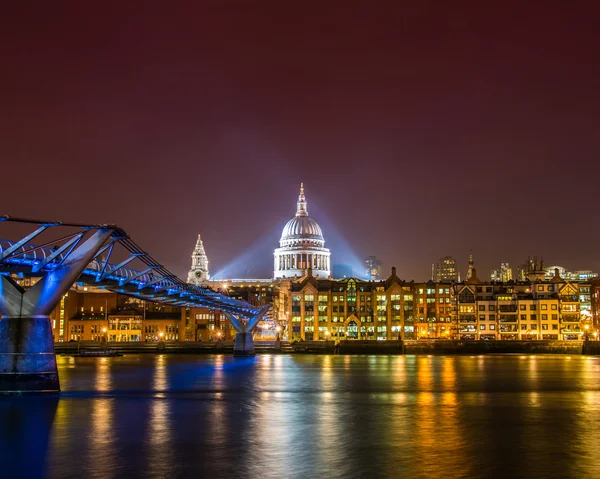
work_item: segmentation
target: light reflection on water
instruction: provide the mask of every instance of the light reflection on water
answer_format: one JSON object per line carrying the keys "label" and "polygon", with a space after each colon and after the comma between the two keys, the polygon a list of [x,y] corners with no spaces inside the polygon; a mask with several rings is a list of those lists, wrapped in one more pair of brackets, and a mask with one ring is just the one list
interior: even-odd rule
{"label": "light reflection on water", "polygon": [[[388,356],[308,356],[267,355],[238,359],[228,356],[132,355],[119,358],[58,358],[63,394],[57,398],[0,398],[0,464],[10,464],[7,477],[96,478],[147,477],[492,477],[599,477],[600,454],[596,445],[600,414],[600,358],[552,356],[486,356],[464,357]],[[35,459],[47,459],[26,462],[27,468],[18,468],[20,459],[32,454],[30,438],[36,437]]]}

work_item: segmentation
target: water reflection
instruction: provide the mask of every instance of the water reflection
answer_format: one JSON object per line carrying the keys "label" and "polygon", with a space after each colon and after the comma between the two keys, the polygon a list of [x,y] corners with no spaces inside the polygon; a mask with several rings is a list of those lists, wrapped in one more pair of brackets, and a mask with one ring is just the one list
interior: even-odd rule
{"label": "water reflection", "polygon": [[[37,456],[23,465],[32,477],[72,477],[100,478],[151,477],[547,477],[596,477],[600,466],[600,453],[595,446],[600,410],[600,361],[579,357],[545,356],[407,357],[383,356],[262,356],[240,359],[224,356],[131,356],[121,358],[61,360],[59,366],[64,393],[59,400],[28,402],[28,398],[0,398],[0,458],[3,464],[18,464],[17,458],[31,457],[31,440],[35,437]],[[45,466],[44,443],[50,443]]]}
{"label": "water reflection", "polygon": [[0,457],[1,477],[12,478],[30,478],[43,477],[47,468],[46,463],[50,433],[57,409],[58,397],[0,397]]}

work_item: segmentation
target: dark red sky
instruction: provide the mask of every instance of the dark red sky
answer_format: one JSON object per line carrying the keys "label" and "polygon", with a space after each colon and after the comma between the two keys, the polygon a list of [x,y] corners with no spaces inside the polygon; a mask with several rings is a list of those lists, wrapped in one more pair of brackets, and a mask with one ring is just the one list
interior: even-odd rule
{"label": "dark red sky", "polygon": [[184,275],[197,233],[202,233],[214,272],[244,253],[252,258],[244,268],[252,276],[268,276],[281,229],[294,211],[299,181],[305,181],[310,212],[321,224],[335,263],[349,260],[348,247],[359,257],[376,255],[406,278],[428,279],[431,263],[446,254],[455,255],[465,271],[469,248],[474,252],[481,278],[500,261],[521,262],[529,255],[544,255],[547,265],[557,263],[571,269],[600,269],[596,245],[600,230],[597,213],[600,148],[600,45],[595,2],[345,2],[215,1],[178,2],[4,2],[0,16],[0,113],[1,213],[69,221],[117,223],[166,266]]}

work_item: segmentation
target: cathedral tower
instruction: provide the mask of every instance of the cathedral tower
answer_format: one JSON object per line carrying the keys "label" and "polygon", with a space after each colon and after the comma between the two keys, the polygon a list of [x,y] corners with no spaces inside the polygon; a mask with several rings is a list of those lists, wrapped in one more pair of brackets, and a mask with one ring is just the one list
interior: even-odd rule
{"label": "cathedral tower", "polygon": [[187,283],[198,284],[208,281],[210,277],[208,265],[208,259],[204,249],[200,234],[198,238],[192,254],[192,265],[188,275]]}

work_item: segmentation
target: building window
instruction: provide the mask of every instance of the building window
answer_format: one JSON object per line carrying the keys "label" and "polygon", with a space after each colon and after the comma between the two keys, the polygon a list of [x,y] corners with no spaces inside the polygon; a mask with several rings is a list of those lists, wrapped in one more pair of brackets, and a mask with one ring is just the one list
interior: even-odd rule
{"label": "building window", "polygon": [[484,330],[486,329],[485,324],[480,324],[480,330]]}
{"label": "building window", "polygon": [[485,311],[485,305],[479,305],[478,308],[479,311]]}
{"label": "building window", "polygon": [[548,315],[546,314],[542,314],[541,317],[542,320],[546,320],[548,319]]}
{"label": "building window", "polygon": [[547,304],[542,304],[541,306],[541,310],[547,310]]}
{"label": "building window", "polygon": [[524,304],[520,304],[520,305],[519,309],[522,310],[526,310],[526,305]]}

